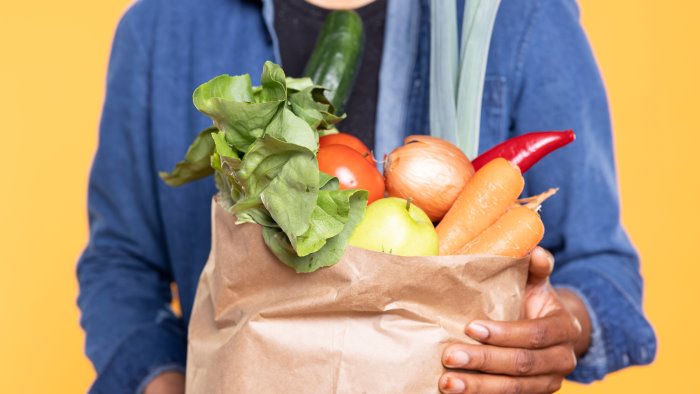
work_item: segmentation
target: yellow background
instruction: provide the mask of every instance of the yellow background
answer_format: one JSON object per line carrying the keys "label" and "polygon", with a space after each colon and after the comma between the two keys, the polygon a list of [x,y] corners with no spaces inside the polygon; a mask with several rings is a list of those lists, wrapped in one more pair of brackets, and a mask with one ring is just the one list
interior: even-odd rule
{"label": "yellow background", "polygon": [[[73,268],[87,237],[85,206],[86,178],[94,150],[109,49],[115,25],[131,0],[97,1],[93,0],[3,1],[0,7],[0,193],[0,393],[85,393],[95,374],[82,353],[83,335],[78,325],[79,314],[74,302],[78,291]],[[642,256],[646,288],[645,308],[659,335],[658,359],[651,367],[627,369],[591,386],[565,385],[564,393],[679,393],[700,392],[697,368],[700,338],[697,332],[700,264],[692,248],[700,243],[700,190],[700,132],[695,124],[700,111],[700,22],[700,0],[581,0],[583,19],[606,80],[614,117],[616,146],[623,202],[623,219]]]}

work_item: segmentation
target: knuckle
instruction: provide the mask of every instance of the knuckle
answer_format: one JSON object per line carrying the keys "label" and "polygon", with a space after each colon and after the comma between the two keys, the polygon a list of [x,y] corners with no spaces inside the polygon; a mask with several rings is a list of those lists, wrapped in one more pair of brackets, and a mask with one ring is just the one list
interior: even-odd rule
{"label": "knuckle", "polygon": [[570,335],[569,334],[570,339],[577,339],[581,336],[582,332],[582,328],[581,324],[578,319],[572,316],[571,315],[570,332],[569,331]]}
{"label": "knuckle", "polygon": [[574,371],[577,365],[577,358],[573,349],[564,346],[560,346],[556,348],[556,353],[552,354],[557,364],[553,371],[567,375]]}
{"label": "knuckle", "polygon": [[483,350],[479,351],[474,353],[476,353],[473,361],[476,366],[476,370],[483,370],[488,367],[491,363],[492,359],[492,353],[487,350]]}
{"label": "knuckle", "polygon": [[539,325],[534,327],[531,333],[529,341],[531,348],[539,348],[543,347],[546,343],[548,335],[548,331],[546,327],[547,326]]}
{"label": "knuckle", "polygon": [[553,393],[560,390],[562,386],[563,380],[564,379],[560,377],[556,377],[551,379],[547,387],[547,393]]}
{"label": "knuckle", "polygon": [[507,394],[523,394],[523,386],[521,382],[517,379],[508,379],[504,384],[503,390],[502,393]]}
{"label": "knuckle", "polygon": [[515,365],[516,373],[522,375],[528,374],[533,370],[535,363],[535,357],[533,352],[527,350],[521,349],[516,352],[515,361]]}
{"label": "knuckle", "polygon": [[577,358],[573,350],[568,354],[568,357],[565,372],[567,375],[571,373],[576,369],[577,365]]}

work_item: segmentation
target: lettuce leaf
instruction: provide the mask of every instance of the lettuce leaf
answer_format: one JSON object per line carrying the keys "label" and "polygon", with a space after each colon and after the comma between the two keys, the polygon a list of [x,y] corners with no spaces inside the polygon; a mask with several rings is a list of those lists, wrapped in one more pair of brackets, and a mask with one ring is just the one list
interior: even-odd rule
{"label": "lettuce leaf", "polygon": [[224,131],[227,141],[237,150],[243,152],[258,138],[262,137],[266,127],[285,104],[286,100],[286,91],[284,79],[284,74],[279,67],[275,68],[265,65],[261,81],[261,89],[253,89],[249,75],[237,76],[221,75],[199,86],[193,93],[193,103],[198,110],[211,118],[218,129]]}
{"label": "lettuce leaf", "polygon": [[215,128],[208,128],[200,132],[188,149],[183,160],[177,163],[174,169],[170,172],[160,172],[159,175],[164,182],[171,186],[180,186],[191,181],[206,177],[213,174],[214,170],[210,165],[210,157],[214,151],[214,142],[210,136],[218,130]]}
{"label": "lettuce leaf", "polygon": [[[338,262],[344,253],[348,240],[364,215],[368,194],[366,190],[335,190],[326,192],[331,194],[330,198],[321,197],[322,201],[317,201],[317,206],[330,216],[344,221],[342,229],[338,234],[326,240],[318,251],[304,256],[299,256],[298,251],[294,248],[286,235],[278,229],[271,227],[263,227],[263,238],[268,247],[282,262],[291,267],[298,273],[306,273],[313,272],[321,268],[331,266]],[[324,235],[315,230],[317,239],[322,239]],[[314,236],[309,232],[309,240],[304,242],[312,243]]]}
{"label": "lettuce leaf", "polygon": [[286,76],[286,86],[290,95],[296,91],[300,91],[309,87],[314,86],[313,81],[308,77],[297,78]]}
{"label": "lettuce leaf", "polygon": [[345,118],[345,116],[338,116],[334,114],[334,109],[331,103],[327,101],[323,93],[324,89],[316,85],[311,85],[291,95],[289,100],[293,112],[308,123],[313,129],[328,129]]}
{"label": "lettuce leaf", "polygon": [[319,141],[319,135],[311,128],[307,122],[297,116],[289,109],[285,107],[276,114],[268,125],[265,130],[265,134],[286,142],[304,147],[313,152],[317,152]]}
{"label": "lettuce leaf", "polygon": [[170,185],[179,185],[214,173],[216,185],[219,191],[218,202],[237,218],[237,223],[253,222],[262,225],[264,240],[272,252],[283,262],[299,272],[310,272],[336,263],[341,257],[347,245],[347,241],[364,214],[368,192],[358,190],[340,191],[338,179],[319,171],[316,156],[319,144],[319,134],[333,132],[334,125],[345,117],[335,115],[335,110],[323,93],[325,88],[313,84],[309,78],[288,78],[277,64],[266,62],[262,73],[260,86],[252,86],[249,75],[235,76],[221,75],[199,86],[193,94],[193,101],[196,108],[212,119],[214,126],[201,133],[193,143],[182,162],[178,163],[172,173],[161,173],[161,177]]}

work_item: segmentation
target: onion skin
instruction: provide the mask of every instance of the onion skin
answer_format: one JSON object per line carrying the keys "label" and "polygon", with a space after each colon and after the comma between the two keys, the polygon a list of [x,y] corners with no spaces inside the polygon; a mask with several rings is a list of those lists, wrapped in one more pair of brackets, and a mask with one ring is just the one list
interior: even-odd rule
{"label": "onion skin", "polygon": [[404,141],[404,145],[394,150],[387,156],[384,166],[385,184],[389,196],[406,199],[412,198],[414,204],[421,208],[430,218],[434,222],[439,221],[450,208],[467,182],[475,172],[473,165],[460,149],[448,142],[438,138],[422,135],[408,136]]}

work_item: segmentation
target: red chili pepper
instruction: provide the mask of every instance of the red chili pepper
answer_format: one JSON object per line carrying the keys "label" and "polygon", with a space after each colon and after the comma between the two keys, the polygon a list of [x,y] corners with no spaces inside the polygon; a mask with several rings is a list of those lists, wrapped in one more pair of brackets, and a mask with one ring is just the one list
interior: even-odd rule
{"label": "red chili pepper", "polygon": [[490,161],[499,157],[505,158],[518,166],[523,174],[541,159],[550,153],[574,141],[575,135],[571,129],[566,131],[534,132],[515,137],[505,141],[495,146],[482,154],[472,161],[473,167],[477,170]]}

